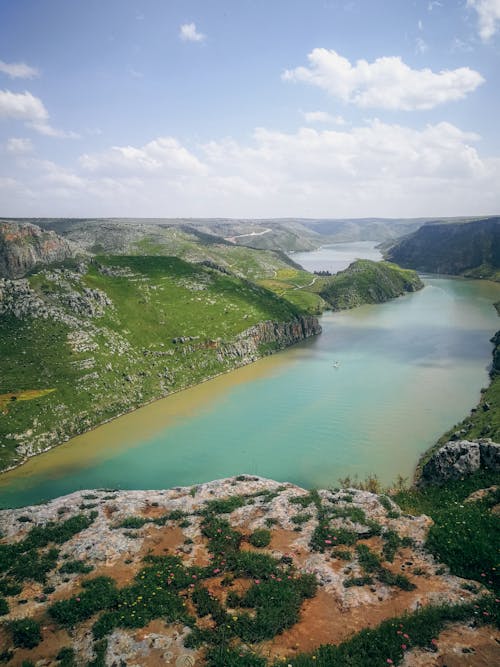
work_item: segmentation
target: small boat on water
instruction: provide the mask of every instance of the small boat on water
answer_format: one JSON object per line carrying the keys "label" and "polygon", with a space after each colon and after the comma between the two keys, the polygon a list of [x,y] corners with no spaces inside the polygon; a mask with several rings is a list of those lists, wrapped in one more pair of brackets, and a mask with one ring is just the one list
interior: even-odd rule
{"label": "small boat on water", "polygon": [[340,362],[338,361],[334,361],[333,363],[333,367],[335,368],[339,368],[340,366]]}

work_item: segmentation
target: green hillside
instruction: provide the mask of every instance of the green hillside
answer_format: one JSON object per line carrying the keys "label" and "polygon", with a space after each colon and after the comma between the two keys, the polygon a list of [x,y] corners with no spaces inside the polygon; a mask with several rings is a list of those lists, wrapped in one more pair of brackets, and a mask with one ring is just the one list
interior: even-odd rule
{"label": "green hillside", "polygon": [[425,272],[441,274],[462,275],[467,277],[500,280],[500,217],[493,217],[481,219],[448,222],[436,221],[425,225],[413,233],[397,241],[385,251],[386,258],[403,266]]}
{"label": "green hillside", "polygon": [[357,260],[345,270],[338,273],[319,287],[319,294],[330,306],[334,310],[348,309],[369,303],[381,303],[401,295],[407,292],[412,292],[422,288],[423,284],[418,276],[414,271],[402,269],[396,265],[385,262],[376,262],[369,260]]}
{"label": "green hillside", "polygon": [[[80,269],[45,269],[23,281],[5,281],[0,291],[0,407],[4,414],[0,423],[0,468],[14,464],[26,455],[53,445],[108,419],[157,398],[229,369],[243,362],[225,353],[224,346],[244,330],[263,321],[288,322],[302,315],[299,309],[260,286],[210,268],[189,264],[176,257],[100,257]],[[36,394],[41,390],[53,390],[43,395]]]}

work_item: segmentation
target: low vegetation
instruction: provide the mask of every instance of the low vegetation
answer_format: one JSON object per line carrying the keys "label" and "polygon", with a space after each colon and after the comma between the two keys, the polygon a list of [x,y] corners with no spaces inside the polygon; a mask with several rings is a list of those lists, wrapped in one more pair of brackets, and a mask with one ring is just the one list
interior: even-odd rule
{"label": "low vegetation", "polygon": [[423,284],[417,274],[413,270],[402,269],[396,265],[386,262],[376,262],[369,260],[357,260],[345,270],[338,273],[331,278],[325,279],[319,290],[319,294],[330,306],[334,310],[340,310],[352,308],[366,303],[380,303],[396,297],[408,292],[412,292],[422,288]]}

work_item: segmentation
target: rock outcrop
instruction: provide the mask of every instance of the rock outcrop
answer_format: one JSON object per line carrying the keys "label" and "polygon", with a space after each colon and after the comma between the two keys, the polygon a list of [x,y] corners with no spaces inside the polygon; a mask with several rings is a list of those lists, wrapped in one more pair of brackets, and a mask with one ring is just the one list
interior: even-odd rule
{"label": "rock outcrop", "polygon": [[312,336],[320,334],[322,330],[316,317],[310,316],[303,316],[287,322],[264,321],[249,328],[238,335],[234,341],[220,346],[217,357],[222,361],[224,357],[239,359],[243,363],[248,363],[259,358],[263,354],[286,348]]}
{"label": "rock outcrop", "polygon": [[20,278],[37,266],[50,264],[74,257],[78,254],[82,254],[74,244],[62,238],[52,231],[45,231],[33,224],[0,221],[0,277],[9,278]]}
{"label": "rock outcrop", "polygon": [[421,476],[419,480],[419,485],[442,484],[450,480],[461,479],[481,469],[485,469],[500,472],[500,445],[495,443],[488,439],[484,439],[476,441],[470,441],[464,440],[447,443],[437,451],[423,467]]}
{"label": "rock outcrop", "polygon": [[[433,522],[427,517],[405,515],[391,499],[355,489],[307,491],[296,486],[248,475],[241,475],[196,486],[154,491],[79,491],[45,504],[0,512],[0,527],[4,549],[21,544],[35,563],[44,562],[45,582],[31,580],[31,573],[23,570],[23,585],[7,593],[7,622],[27,618],[43,619],[40,642],[33,651],[17,650],[14,657],[16,665],[27,659],[48,666],[62,647],[72,648],[78,665],[89,664],[101,647],[103,664],[149,665],[153,664],[206,665],[204,649],[220,639],[220,623],[234,623],[234,645],[269,657],[271,665],[279,658],[291,660],[298,650],[312,650],[322,643],[338,643],[364,627],[372,626],[405,610],[414,611],[428,604],[455,603],[476,599],[481,586],[464,586],[467,582],[451,574],[425,548],[426,533]],[[298,604],[297,614],[262,637],[249,635],[237,624],[252,624],[262,587],[267,620],[288,613],[282,601],[299,579],[312,586],[310,594]],[[130,620],[122,623],[127,603],[120,605],[122,616],[110,616],[105,603],[95,605],[95,612],[85,613],[76,608],[89,604],[88,582],[103,576],[119,590],[130,590]],[[191,627],[171,619],[152,597],[143,597],[142,588],[158,596],[168,595],[183,572],[190,574],[185,584],[179,587],[179,596],[191,613]],[[152,570],[167,559],[177,559],[176,574],[157,570],[153,588],[148,588]],[[50,564],[43,530],[55,531],[60,523],[59,532]],[[69,633],[62,628],[63,610],[76,615]],[[214,634],[202,634],[203,644],[193,642],[188,638],[193,629],[195,634],[206,627]],[[203,609],[199,600],[208,593],[207,601],[221,611]],[[240,596],[248,594],[247,608],[240,607]],[[100,622],[102,633],[97,631],[97,618],[107,619],[109,626]],[[35,527],[37,541],[25,539]],[[259,544],[254,540],[256,535],[266,539]],[[104,645],[96,639],[104,635],[107,641]],[[236,664],[229,659],[224,667]]]}

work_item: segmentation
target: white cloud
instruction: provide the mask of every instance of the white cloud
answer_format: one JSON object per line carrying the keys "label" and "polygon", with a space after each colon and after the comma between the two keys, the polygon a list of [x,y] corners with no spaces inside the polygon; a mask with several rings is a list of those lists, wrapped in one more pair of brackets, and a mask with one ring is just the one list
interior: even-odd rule
{"label": "white cloud", "polygon": [[38,76],[40,72],[36,69],[22,62],[18,63],[8,63],[4,61],[0,60],[0,73],[6,74],[11,78],[33,78]]}
{"label": "white cloud", "polygon": [[45,121],[49,116],[41,100],[30,93],[26,91],[23,93],[14,93],[8,90],[0,90],[0,118],[9,118],[32,121]]}
{"label": "white cloud", "polygon": [[[82,215],[110,216],[277,217],[338,217],[448,215],[485,215],[500,208],[500,158],[483,158],[477,148],[479,135],[463,131],[451,123],[443,122],[416,129],[374,120],[360,126],[322,129],[304,127],[289,133],[258,127],[249,141],[242,142],[228,138],[217,140],[189,149],[174,137],[160,137],[142,146],[115,146],[99,154],[83,155],[73,170],[47,161],[17,157],[26,164],[24,191],[32,193],[27,197],[9,195],[5,209],[9,215]],[[10,175],[19,180],[19,172]]]}
{"label": "white cloud", "polygon": [[182,41],[198,42],[202,42],[206,39],[206,35],[197,31],[196,24],[194,23],[190,23],[188,24],[184,24],[180,26],[179,36]]}
{"label": "white cloud", "polygon": [[30,122],[27,126],[33,129],[40,134],[51,137],[67,139],[76,139],[81,138],[79,134],[72,131],[67,131],[55,128],[47,122]]}
{"label": "white cloud", "polygon": [[139,148],[131,146],[115,146],[100,154],[85,154],[81,156],[80,163],[83,168],[92,172],[115,172],[151,173],[168,171],[173,172],[196,172],[203,169],[201,162],[174,138],[170,137],[160,137]]}
{"label": "white cloud", "polygon": [[330,124],[341,125],[345,125],[346,123],[345,119],[340,115],[333,116],[333,115],[327,112],[323,111],[310,111],[308,112],[301,112],[305,120],[309,124],[317,123]]}
{"label": "white cloud", "polygon": [[484,80],[480,73],[465,66],[455,70],[446,70],[436,73],[429,69],[414,70],[404,63],[400,57],[381,57],[370,63],[365,60],[358,60],[354,65],[334,51],[316,47],[308,56],[309,66],[286,70],[281,77],[286,81],[302,82],[317,86],[345,102],[352,103],[360,107],[396,110],[420,110],[431,109],[440,104],[461,99],[478,87]]}
{"label": "white cloud", "polygon": [[423,29],[423,24],[422,20],[418,20],[418,28],[421,32]]}
{"label": "white cloud", "polygon": [[474,9],[478,15],[478,22],[479,34],[482,40],[486,42],[496,33],[500,25],[500,0],[467,0],[467,7]]}
{"label": "white cloud", "polygon": [[431,12],[432,12],[435,7],[441,7],[444,5],[438,0],[432,0],[428,2],[428,11]]}
{"label": "white cloud", "polygon": [[6,149],[8,153],[19,155],[26,154],[32,152],[34,148],[32,142],[29,138],[19,138],[11,137],[6,143]]}
{"label": "white cloud", "polygon": [[0,118],[21,120],[25,122],[26,126],[45,136],[61,138],[79,138],[78,134],[74,132],[61,130],[53,127],[49,122],[49,115],[42,101],[27,91],[23,93],[14,93],[8,90],[0,90]]}

